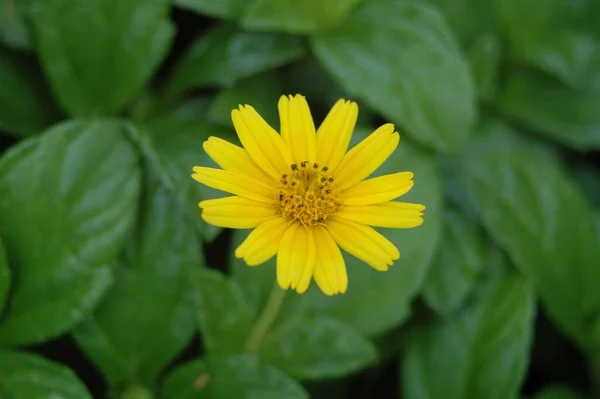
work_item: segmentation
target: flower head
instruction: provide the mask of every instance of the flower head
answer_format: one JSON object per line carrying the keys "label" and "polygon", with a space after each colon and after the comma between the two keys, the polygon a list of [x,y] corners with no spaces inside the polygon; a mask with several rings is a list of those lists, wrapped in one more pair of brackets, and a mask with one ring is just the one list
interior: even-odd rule
{"label": "flower head", "polygon": [[291,288],[300,293],[305,292],[313,278],[324,293],[330,295],[346,292],[348,281],[344,261],[339,247],[377,270],[384,271],[400,256],[397,247],[371,226],[389,228],[410,228],[422,224],[423,205],[392,201],[410,190],[414,185],[412,172],[401,172],[367,179],[395,150],[400,140],[392,124],[384,124],[360,143],[347,152],[359,109],[354,102],[338,100],[317,131],[304,96],[281,96],[278,105],[281,125],[279,134],[248,104],[232,111],[232,119],[243,148],[216,137],[210,137],[204,144],[205,151],[222,169],[195,166],[192,177],[199,182],[234,196],[200,202],[203,220],[213,225],[237,229],[254,229],[235,252],[236,257],[241,258],[250,266],[256,266],[277,255],[277,282],[283,289]]}

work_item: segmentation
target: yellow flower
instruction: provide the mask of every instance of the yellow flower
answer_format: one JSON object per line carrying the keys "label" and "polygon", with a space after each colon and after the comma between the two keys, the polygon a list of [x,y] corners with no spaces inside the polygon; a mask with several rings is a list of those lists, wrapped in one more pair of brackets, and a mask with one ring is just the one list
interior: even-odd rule
{"label": "yellow flower", "polygon": [[303,294],[313,278],[326,295],[345,293],[348,283],[345,264],[339,247],[379,271],[385,271],[400,255],[395,245],[370,226],[389,228],[411,228],[422,224],[423,205],[392,201],[413,188],[413,172],[402,172],[366,179],[394,152],[400,140],[391,123],[384,125],[346,153],[359,112],[356,103],[341,99],[334,106],[316,132],[308,105],[303,95],[281,97],[278,104],[281,127],[280,135],[248,104],[232,111],[232,119],[243,148],[216,137],[210,137],[204,144],[205,151],[222,169],[195,166],[193,177],[197,182],[234,195],[200,202],[203,220],[213,225],[237,229],[254,229],[235,252],[236,257],[241,258],[250,266],[256,266],[277,255],[276,275],[279,286],[284,289],[291,288]]}

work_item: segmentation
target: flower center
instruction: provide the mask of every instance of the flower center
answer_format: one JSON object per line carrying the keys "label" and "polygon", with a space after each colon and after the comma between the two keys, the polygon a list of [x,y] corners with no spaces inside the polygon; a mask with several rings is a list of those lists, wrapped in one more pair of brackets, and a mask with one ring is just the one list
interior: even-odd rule
{"label": "flower center", "polygon": [[282,215],[285,217],[289,216],[307,226],[311,226],[323,222],[326,218],[337,210],[338,206],[333,199],[331,185],[334,181],[334,177],[329,173],[327,166],[320,167],[317,163],[311,163],[304,161],[299,164],[294,164],[290,165],[290,173],[282,175],[279,188],[276,199],[279,204]]}

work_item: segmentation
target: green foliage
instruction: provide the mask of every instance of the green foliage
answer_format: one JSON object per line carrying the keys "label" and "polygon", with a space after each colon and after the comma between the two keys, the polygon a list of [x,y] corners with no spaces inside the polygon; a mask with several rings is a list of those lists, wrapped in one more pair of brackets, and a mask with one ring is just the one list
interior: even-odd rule
{"label": "green foliage", "polygon": [[[579,399],[600,397],[600,165],[597,158],[600,147],[600,1],[593,0],[133,0],[0,0],[0,399],[64,398],[179,399],[193,398],[241,399],[398,397],[412,399]],[[351,147],[385,122],[394,123],[402,139],[399,148],[373,176],[402,171],[414,172],[415,187],[400,200],[426,205],[423,225],[413,229],[377,229],[398,247],[402,257],[383,273],[344,253],[350,283],[346,294],[327,297],[313,283],[305,295],[275,289],[276,257],[257,267],[249,267],[234,254],[250,230],[231,231],[204,223],[198,202],[224,195],[191,179],[193,166],[218,166],[203,150],[203,142],[213,136],[240,145],[232,125],[231,110],[250,103],[275,130],[280,130],[277,102],[282,94],[305,94],[317,127],[339,98],[357,101],[360,111]]]}
{"label": "green foliage", "polygon": [[450,399],[471,397],[497,399],[513,398],[517,396],[526,369],[534,317],[534,298],[532,289],[526,280],[512,271],[506,272],[499,270],[473,304],[459,313],[455,318],[437,320],[430,325],[415,329],[407,345],[403,366],[404,393],[406,397],[418,399],[433,398],[446,398]]}
{"label": "green foliage", "polygon": [[[413,139],[441,151],[458,151],[467,139],[475,116],[473,83],[470,78],[467,64],[459,52],[456,41],[441,15],[436,9],[411,0],[376,0],[366,2],[360,7],[340,26],[312,39],[313,50],[324,66],[350,94],[361,97],[370,105],[391,121],[406,129]],[[397,51],[390,51],[391,42]]]}
{"label": "green foliage", "polygon": [[91,399],[92,397],[84,386],[77,378],[74,372],[66,367],[57,363],[49,361],[37,355],[11,350],[0,349],[0,372],[2,387],[2,397],[9,399],[15,398],[40,399],[48,398],[50,393],[53,397],[68,399]]}

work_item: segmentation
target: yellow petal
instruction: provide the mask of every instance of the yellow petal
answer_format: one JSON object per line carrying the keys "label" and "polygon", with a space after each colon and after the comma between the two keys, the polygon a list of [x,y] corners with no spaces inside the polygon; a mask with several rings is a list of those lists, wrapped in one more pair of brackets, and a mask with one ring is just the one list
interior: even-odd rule
{"label": "yellow petal", "polygon": [[399,142],[399,134],[394,132],[394,125],[387,124],[382,126],[347,153],[342,160],[334,173],[336,181],[336,190],[342,190],[351,186],[363,180],[375,171],[393,152],[396,148]]}
{"label": "yellow petal", "polygon": [[272,187],[258,180],[252,178],[228,171],[212,168],[194,166],[192,177],[197,181],[210,187],[226,192],[269,204],[274,202],[274,192]]}
{"label": "yellow petal", "polygon": [[304,96],[298,94],[293,97],[282,96],[279,101],[278,105],[281,127],[281,136],[292,153],[293,160],[297,163],[304,161],[314,162],[316,155],[316,135],[314,123],[311,115],[309,107]]}
{"label": "yellow petal", "polygon": [[322,226],[313,227],[317,253],[317,262],[313,273],[316,282],[323,292],[329,295],[347,292],[348,280],[344,260],[340,250],[330,233]]}
{"label": "yellow petal", "polygon": [[390,201],[403,195],[409,191],[414,186],[413,176],[413,172],[401,172],[385,175],[362,181],[337,194],[337,202],[343,205],[370,205]]}
{"label": "yellow petal", "polygon": [[371,227],[347,220],[333,216],[327,220],[327,229],[340,247],[353,256],[363,261],[377,270],[384,271],[400,256],[399,252],[395,245]]}
{"label": "yellow petal", "polygon": [[276,254],[282,237],[290,224],[289,220],[280,217],[263,223],[254,229],[235,251],[235,256],[242,259],[250,266],[256,266],[265,262],[271,258]]}
{"label": "yellow petal", "polygon": [[231,143],[218,137],[209,137],[209,139],[202,144],[205,151],[222,169],[239,174],[249,176],[267,184],[272,184],[273,179],[266,175],[264,171],[254,162],[245,149]]}
{"label": "yellow petal", "polygon": [[253,228],[269,220],[280,217],[279,211],[275,206],[245,198],[237,196],[228,197],[203,201],[199,205],[203,209],[202,216],[205,221],[216,226],[239,229]]}
{"label": "yellow petal", "polygon": [[316,248],[313,235],[311,230],[298,223],[292,223],[281,239],[277,256],[277,280],[280,287],[286,289],[290,287],[300,293],[305,292],[309,286],[315,265],[316,259]]}
{"label": "yellow petal", "polygon": [[421,225],[423,222],[422,214],[425,209],[425,205],[391,201],[379,204],[362,206],[344,206],[335,213],[336,217],[342,218],[359,223],[377,227],[400,228],[411,228]]}
{"label": "yellow petal", "polygon": [[317,156],[316,161],[323,166],[327,166],[330,170],[334,170],[339,164],[348,148],[358,115],[358,107],[356,103],[340,99],[334,105],[317,131]]}
{"label": "yellow petal", "polygon": [[240,140],[250,156],[268,175],[278,180],[282,175],[288,171],[292,163],[292,157],[285,143],[279,134],[257,113],[253,107],[246,105],[232,111],[232,120]]}

